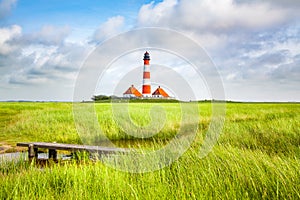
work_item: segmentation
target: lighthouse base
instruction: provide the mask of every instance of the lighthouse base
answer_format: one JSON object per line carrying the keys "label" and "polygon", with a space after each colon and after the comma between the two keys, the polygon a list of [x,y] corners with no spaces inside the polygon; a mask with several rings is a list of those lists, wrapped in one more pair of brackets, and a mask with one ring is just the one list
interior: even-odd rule
{"label": "lighthouse base", "polygon": [[142,94],[142,98],[152,98],[152,94]]}

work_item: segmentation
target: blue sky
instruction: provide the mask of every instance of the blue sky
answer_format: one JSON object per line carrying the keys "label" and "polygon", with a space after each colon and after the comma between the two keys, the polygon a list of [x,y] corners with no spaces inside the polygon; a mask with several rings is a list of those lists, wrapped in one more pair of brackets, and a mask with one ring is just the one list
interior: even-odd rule
{"label": "blue sky", "polygon": [[101,24],[111,17],[120,15],[126,17],[127,26],[132,26],[137,17],[139,9],[144,3],[149,3],[149,1],[129,0],[131,1],[85,1],[81,0],[77,1],[73,1],[67,0],[68,1],[51,0],[46,2],[41,0],[37,1],[16,1],[15,6],[12,6],[11,13],[6,18],[1,21],[1,25],[4,26],[15,24],[22,26],[24,34],[37,31],[45,25],[65,26],[66,25],[74,29],[73,34],[76,34],[76,30],[79,29],[83,30],[96,29]]}
{"label": "blue sky", "polygon": [[[0,0],[0,100],[47,100],[72,101],[74,88],[78,74],[82,65],[89,55],[98,45],[117,35],[137,28],[154,27],[168,29],[177,31],[199,44],[205,51],[207,55],[216,66],[223,82],[226,100],[249,101],[300,101],[300,24],[299,20],[300,2],[296,0],[268,0],[264,1],[254,0],[185,0],[141,1],[137,0],[119,1],[69,1],[50,0],[46,1]],[[195,76],[189,65],[177,65],[181,61],[173,58],[170,54],[153,51],[153,63],[170,67],[185,78],[194,90],[197,99],[207,99],[211,98],[208,88],[203,87],[206,77]],[[124,72],[125,68],[118,61],[104,76],[102,85],[95,85],[95,93],[113,94],[118,84],[118,79],[125,77]],[[122,62],[129,66],[141,67],[142,50],[121,58]],[[133,81],[139,88],[142,81],[140,77]],[[153,72],[163,76],[163,72],[154,67]],[[85,100],[89,100],[93,93],[81,97]],[[124,91],[130,86],[131,82],[125,82]],[[122,87],[116,95],[121,95]],[[128,67],[129,74],[132,67]],[[153,40],[158,38],[147,38]]]}

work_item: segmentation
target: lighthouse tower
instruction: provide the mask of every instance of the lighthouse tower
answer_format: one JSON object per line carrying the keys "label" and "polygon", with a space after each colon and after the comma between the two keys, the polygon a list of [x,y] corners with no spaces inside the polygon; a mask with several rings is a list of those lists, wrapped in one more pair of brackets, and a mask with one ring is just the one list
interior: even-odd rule
{"label": "lighthouse tower", "polygon": [[150,56],[148,52],[146,51],[144,55],[144,65],[143,78],[143,82],[142,93],[143,97],[151,97],[151,90],[150,73]]}

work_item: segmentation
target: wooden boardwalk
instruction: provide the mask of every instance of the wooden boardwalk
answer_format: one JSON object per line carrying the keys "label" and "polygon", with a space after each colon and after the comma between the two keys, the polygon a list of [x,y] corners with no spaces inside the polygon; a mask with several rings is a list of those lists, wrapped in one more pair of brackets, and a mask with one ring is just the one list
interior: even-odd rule
{"label": "wooden boardwalk", "polygon": [[44,149],[48,149],[49,159],[57,160],[57,150],[64,150],[74,152],[81,151],[85,151],[93,153],[104,154],[120,153],[124,153],[129,152],[129,149],[115,148],[99,146],[80,145],[72,144],[54,143],[40,142],[20,142],[22,143],[17,143],[17,146],[26,147],[28,147],[28,157],[30,161],[34,158],[38,159],[38,149],[40,148]]}

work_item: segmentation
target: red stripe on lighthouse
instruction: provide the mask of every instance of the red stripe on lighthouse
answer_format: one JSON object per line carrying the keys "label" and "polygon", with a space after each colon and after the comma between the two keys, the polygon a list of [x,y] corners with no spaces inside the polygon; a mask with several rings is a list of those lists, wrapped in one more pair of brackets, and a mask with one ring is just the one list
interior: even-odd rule
{"label": "red stripe on lighthouse", "polygon": [[149,85],[143,85],[143,94],[151,94],[151,86]]}
{"label": "red stripe on lighthouse", "polygon": [[144,72],[143,74],[143,78],[146,79],[150,79],[150,72]]}

